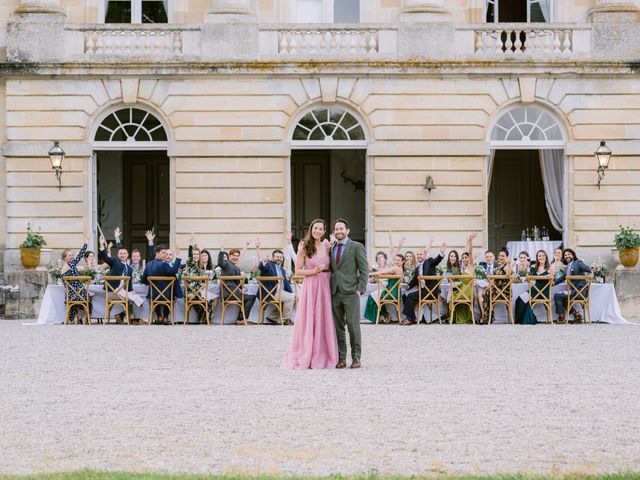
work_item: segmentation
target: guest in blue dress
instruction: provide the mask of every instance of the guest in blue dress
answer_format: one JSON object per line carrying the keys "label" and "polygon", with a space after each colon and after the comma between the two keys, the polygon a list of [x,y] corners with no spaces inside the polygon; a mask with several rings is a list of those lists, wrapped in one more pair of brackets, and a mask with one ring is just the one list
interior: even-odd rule
{"label": "guest in blue dress", "polygon": [[[61,270],[62,277],[71,277],[80,275],[77,267],[78,263],[82,260],[88,247],[88,243],[91,233],[86,233],[84,237],[84,242],[80,250],[74,255],[73,249],[65,249],[61,256],[63,263]],[[74,289],[80,291],[79,295],[70,290],[66,299],[66,302],[71,301],[80,301],[86,299],[86,292],[82,290],[82,281],[75,280],[70,282]],[[79,313],[77,307],[73,306],[70,310],[69,314],[70,316],[69,320],[73,321],[77,312],[78,318],[76,323],[80,322],[84,313],[81,309]],[[90,322],[89,318],[86,322]],[[91,302],[90,304],[90,311],[91,309]]]}

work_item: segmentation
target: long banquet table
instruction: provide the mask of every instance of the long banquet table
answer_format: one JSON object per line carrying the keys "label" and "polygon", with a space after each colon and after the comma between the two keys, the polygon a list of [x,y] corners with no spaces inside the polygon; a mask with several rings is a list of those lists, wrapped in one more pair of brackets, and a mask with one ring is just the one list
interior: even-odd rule
{"label": "long banquet table", "polygon": [[[609,283],[593,283],[591,287],[591,321],[613,324],[629,323],[622,317],[613,284]],[[65,290],[63,285],[49,285],[45,292],[39,314],[37,324],[63,324],[65,315]],[[104,317],[105,307],[105,293],[102,285],[90,285],[93,302],[92,319],[100,319]],[[174,310],[176,324],[184,322],[184,299],[176,299]],[[365,294],[361,295],[360,302],[360,311],[362,319],[369,294],[377,291],[377,285],[369,283]],[[494,323],[508,323],[506,308],[502,305],[496,306]],[[224,325],[234,323],[238,313],[238,306],[230,306],[225,313]],[[523,283],[514,283],[512,293],[514,308],[517,297],[527,292],[527,285]],[[259,317],[259,307],[257,299],[247,317],[248,323],[258,323]],[[441,295],[441,313],[448,312],[446,299],[448,288],[448,284],[443,284]],[[534,307],[534,312],[539,322],[546,322],[546,311],[542,305]],[[219,284],[209,284],[209,298],[219,297]],[[146,296],[148,287],[144,285],[134,285],[134,291],[142,297]],[[219,301],[212,323],[220,325],[221,305]],[[258,284],[247,284],[247,294],[253,295],[257,293]],[[552,294],[566,289],[566,285],[562,284],[553,287]],[[391,315],[392,319],[397,320],[395,309],[387,305],[386,309]],[[192,310],[189,321],[194,324],[197,320],[196,312]],[[111,317],[123,310],[119,307],[115,307],[111,313]],[[429,307],[425,307],[423,314],[425,318],[429,318]],[[476,304],[475,313],[478,319],[480,314]],[[291,317],[295,321],[295,309]],[[553,315],[555,320],[557,316],[554,308]],[[434,309],[434,320],[438,316]]]}

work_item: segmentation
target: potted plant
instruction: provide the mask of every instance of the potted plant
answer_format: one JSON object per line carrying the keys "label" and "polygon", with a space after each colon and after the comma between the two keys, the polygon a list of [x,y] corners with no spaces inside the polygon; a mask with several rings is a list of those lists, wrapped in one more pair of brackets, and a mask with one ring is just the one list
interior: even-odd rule
{"label": "potted plant", "polygon": [[624,227],[620,226],[620,232],[614,236],[614,243],[619,252],[620,261],[625,268],[633,268],[637,265],[639,257],[640,235],[635,230],[630,227]]}
{"label": "potted plant", "polygon": [[20,257],[22,266],[26,269],[34,269],[40,264],[40,254],[42,246],[47,244],[40,232],[40,229],[36,234],[31,228],[30,222],[28,223],[27,230],[27,236],[24,242],[20,246]]}

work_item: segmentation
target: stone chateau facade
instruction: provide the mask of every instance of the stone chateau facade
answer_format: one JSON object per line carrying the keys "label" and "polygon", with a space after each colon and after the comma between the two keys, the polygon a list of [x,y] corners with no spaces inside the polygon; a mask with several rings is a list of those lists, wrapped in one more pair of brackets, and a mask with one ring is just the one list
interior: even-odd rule
{"label": "stone chateau facade", "polygon": [[[429,237],[462,250],[469,231],[478,231],[475,248],[501,247],[506,229],[518,240],[522,227],[545,225],[584,257],[612,262],[612,239],[620,224],[640,226],[640,1],[568,0],[485,0],[141,0],[7,0],[0,8],[0,137],[0,250],[4,250],[4,271],[15,270],[28,222],[43,231],[50,249],[78,248],[84,231],[123,225],[128,246],[141,246],[141,229],[153,226],[163,241],[185,243],[192,231],[202,247],[241,245],[260,236],[266,249],[282,245],[286,229],[300,234],[313,215],[351,217],[353,236],[366,242],[369,258],[388,246],[388,234],[406,237],[406,249],[422,246]],[[517,180],[526,161],[536,175],[545,152],[554,152],[553,170],[530,186]],[[60,190],[47,153],[56,139],[66,152]],[[598,189],[595,153],[602,139],[614,153]],[[545,189],[555,189],[561,201],[552,208],[545,201]],[[425,189],[428,176],[436,189]]]}

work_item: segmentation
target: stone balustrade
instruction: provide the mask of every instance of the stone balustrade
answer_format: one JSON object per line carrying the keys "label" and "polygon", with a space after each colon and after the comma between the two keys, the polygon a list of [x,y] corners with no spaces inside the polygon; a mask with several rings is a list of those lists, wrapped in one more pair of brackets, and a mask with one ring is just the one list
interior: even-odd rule
{"label": "stone balustrade", "polygon": [[459,29],[462,33],[467,32],[466,41],[473,43],[464,46],[461,50],[471,50],[474,54],[506,56],[515,55],[567,55],[575,53],[587,53],[591,51],[591,29],[589,25],[568,24],[500,23],[498,24],[484,24],[464,27]]}
{"label": "stone balustrade", "polygon": [[[84,54],[90,58],[102,58],[106,56],[117,57],[146,57],[151,58],[180,56],[184,54],[198,54],[191,48],[185,48],[185,44],[193,43],[186,37],[195,33],[197,37],[201,36],[198,26],[184,25],[159,25],[155,24],[135,25],[124,25],[84,24],[82,25],[67,25],[66,30],[72,34],[71,40],[72,46],[71,51]],[[82,48],[77,48],[78,38],[77,33],[82,33]]]}
{"label": "stone balustrade", "polygon": [[388,25],[351,24],[329,25],[294,24],[281,24],[277,25],[260,26],[260,51],[261,57],[337,57],[362,56],[366,58],[381,56],[393,55],[397,54],[397,30]]}

